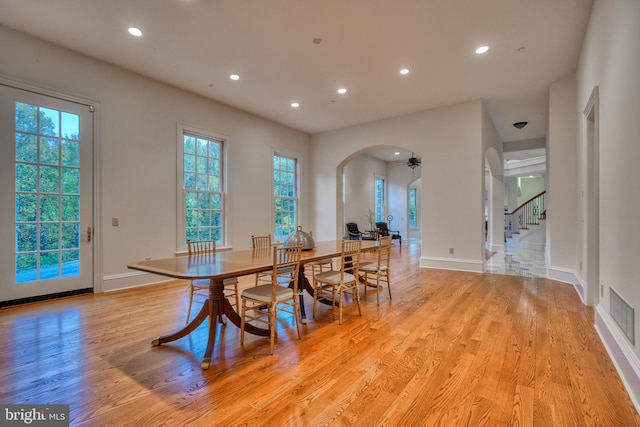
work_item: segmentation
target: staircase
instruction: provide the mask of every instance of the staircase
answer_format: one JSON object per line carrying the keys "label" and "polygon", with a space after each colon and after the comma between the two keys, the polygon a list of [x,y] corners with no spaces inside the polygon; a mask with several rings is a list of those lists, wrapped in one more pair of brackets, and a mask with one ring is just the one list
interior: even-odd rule
{"label": "staircase", "polygon": [[519,206],[513,212],[505,213],[505,240],[514,238],[520,241],[523,235],[530,235],[534,232],[534,228],[538,229],[542,228],[537,226],[541,225],[546,218],[546,191],[543,191]]}

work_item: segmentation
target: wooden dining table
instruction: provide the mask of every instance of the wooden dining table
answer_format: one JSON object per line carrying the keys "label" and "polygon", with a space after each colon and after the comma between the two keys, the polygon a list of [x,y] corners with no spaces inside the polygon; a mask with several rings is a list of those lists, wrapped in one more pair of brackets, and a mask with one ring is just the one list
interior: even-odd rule
{"label": "wooden dining table", "polygon": [[[127,268],[173,278],[191,280],[206,279],[210,281],[208,298],[196,316],[184,327],[176,332],[161,336],[152,341],[152,345],[156,346],[177,340],[190,334],[204,321],[209,317],[208,341],[201,365],[202,369],[209,369],[211,362],[211,357],[216,337],[216,319],[223,320],[223,316],[236,326],[241,328],[241,319],[224,294],[223,279],[248,275],[270,270],[273,266],[273,255],[272,248],[231,251],[224,251],[194,255],[184,255],[164,259],[148,260],[130,263]],[[316,242],[313,250],[306,250],[302,252],[298,287],[299,291],[301,316],[303,324],[306,318],[302,294],[303,289],[313,296],[314,288],[304,274],[304,265],[307,263],[340,256],[342,248],[341,240]],[[260,336],[270,336],[270,330],[245,323],[245,331]],[[378,241],[362,241],[362,252],[377,250]]]}

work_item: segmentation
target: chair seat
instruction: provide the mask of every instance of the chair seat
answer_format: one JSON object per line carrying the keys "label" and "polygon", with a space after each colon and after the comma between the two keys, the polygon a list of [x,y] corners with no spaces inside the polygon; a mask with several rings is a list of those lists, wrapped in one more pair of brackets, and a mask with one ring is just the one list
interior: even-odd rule
{"label": "chair seat", "polygon": [[359,270],[362,272],[362,271],[371,272],[384,271],[388,269],[388,265],[382,264],[380,267],[380,269],[378,269],[378,263],[376,262],[364,262],[360,264]]}
{"label": "chair seat", "polygon": [[[249,288],[242,291],[242,297],[263,302],[268,303],[272,302],[272,291],[273,287],[270,283],[269,285],[261,285]],[[276,286],[276,299],[278,300],[291,298],[293,295],[293,290],[290,288],[282,286]]]}
{"label": "chair seat", "polygon": [[[327,271],[318,273],[313,277],[316,281],[333,285],[341,283],[341,272],[334,270]],[[355,275],[348,273],[344,273],[344,282],[351,282],[356,280]]]}

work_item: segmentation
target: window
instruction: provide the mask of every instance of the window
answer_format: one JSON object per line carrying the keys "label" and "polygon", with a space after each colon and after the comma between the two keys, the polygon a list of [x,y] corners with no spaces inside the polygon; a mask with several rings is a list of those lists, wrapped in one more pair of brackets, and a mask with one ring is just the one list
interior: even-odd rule
{"label": "window", "polygon": [[385,182],[383,178],[375,177],[375,222],[381,222],[385,221]]}
{"label": "window", "polygon": [[409,203],[409,228],[418,228],[417,215],[417,188],[413,187],[409,189],[409,193],[408,197]]}
{"label": "window", "polygon": [[280,240],[284,239],[297,230],[297,212],[298,200],[297,177],[297,159],[277,153],[273,154],[273,182],[275,231],[274,235],[276,240]]}
{"label": "window", "polygon": [[224,231],[224,196],[223,163],[224,138],[182,130],[182,176],[184,224],[183,238],[186,245],[186,240],[214,240],[219,244],[224,244],[225,240]]}
{"label": "window", "polygon": [[15,107],[15,193],[16,277],[18,283],[79,275],[80,245],[80,116],[76,114],[24,103],[16,102]]}

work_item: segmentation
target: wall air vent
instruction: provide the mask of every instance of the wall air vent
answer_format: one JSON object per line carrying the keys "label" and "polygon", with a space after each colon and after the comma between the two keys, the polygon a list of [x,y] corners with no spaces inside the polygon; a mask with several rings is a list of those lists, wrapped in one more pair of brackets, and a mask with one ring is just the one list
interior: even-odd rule
{"label": "wall air vent", "polygon": [[612,288],[610,288],[610,313],[612,317],[632,344],[635,345],[634,316],[635,309],[630,305]]}

